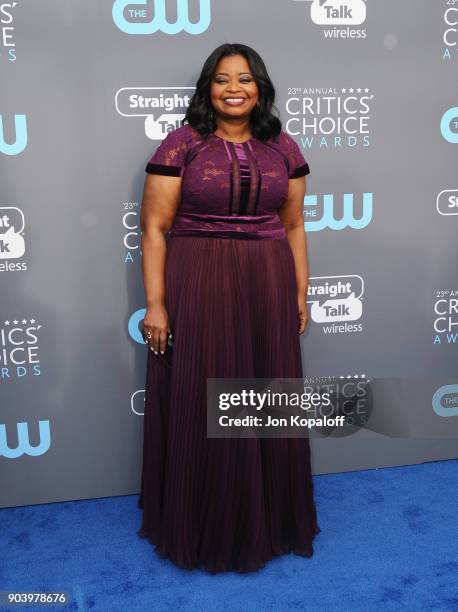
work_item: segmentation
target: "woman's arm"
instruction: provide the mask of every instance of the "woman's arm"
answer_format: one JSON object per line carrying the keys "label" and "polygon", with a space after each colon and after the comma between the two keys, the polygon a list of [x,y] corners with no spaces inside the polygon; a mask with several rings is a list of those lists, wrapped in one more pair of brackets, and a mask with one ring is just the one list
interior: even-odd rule
{"label": "woman's arm", "polygon": [[302,176],[297,178],[289,179],[288,184],[289,184],[287,198],[283,205],[279,208],[279,216],[286,230],[286,234],[294,257],[298,297],[299,333],[303,333],[308,320],[307,305],[306,301],[308,288],[308,268],[307,245],[306,236],[304,227],[303,208],[303,203],[306,190],[306,177]]}
{"label": "woman's arm", "polygon": [[166,249],[166,241],[165,236],[171,227],[181,199],[181,177],[166,176],[157,174],[146,174],[140,216],[141,236],[142,266],[143,281],[146,300],[146,312],[143,324],[143,331],[152,333],[149,339],[150,348],[155,352],[165,352],[168,331],[170,331],[168,316],[165,306],[165,290],[164,273]]}

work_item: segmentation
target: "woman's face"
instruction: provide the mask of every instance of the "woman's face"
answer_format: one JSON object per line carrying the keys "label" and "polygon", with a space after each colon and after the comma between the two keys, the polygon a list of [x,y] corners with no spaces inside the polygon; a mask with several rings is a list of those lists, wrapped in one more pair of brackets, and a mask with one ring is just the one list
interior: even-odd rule
{"label": "woman's face", "polygon": [[212,80],[210,90],[211,101],[215,113],[227,119],[234,118],[248,118],[252,110],[255,106],[258,100],[258,88],[248,63],[243,55],[225,56],[217,64]]}

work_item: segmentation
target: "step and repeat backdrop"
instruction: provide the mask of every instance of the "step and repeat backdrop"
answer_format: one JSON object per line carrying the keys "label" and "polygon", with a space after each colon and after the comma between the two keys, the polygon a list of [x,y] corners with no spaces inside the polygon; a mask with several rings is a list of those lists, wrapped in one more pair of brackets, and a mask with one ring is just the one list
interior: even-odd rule
{"label": "step and repeat backdrop", "polygon": [[[304,205],[309,261],[309,325],[301,340],[305,375],[316,381],[333,379],[343,395],[356,399],[357,422],[350,428],[337,428],[312,438],[314,474],[409,464],[458,457],[458,78],[458,2],[447,0],[232,0],[97,0],[21,0],[0,2],[0,503],[2,507],[137,493],[139,489],[147,348],[139,331],[145,308],[141,271],[139,216],[146,162],[169,130],[179,126],[206,56],[223,42],[240,42],[255,48],[264,59],[277,91],[276,106],[285,130],[296,140],[311,168]],[[371,426],[370,413],[378,415]]]}

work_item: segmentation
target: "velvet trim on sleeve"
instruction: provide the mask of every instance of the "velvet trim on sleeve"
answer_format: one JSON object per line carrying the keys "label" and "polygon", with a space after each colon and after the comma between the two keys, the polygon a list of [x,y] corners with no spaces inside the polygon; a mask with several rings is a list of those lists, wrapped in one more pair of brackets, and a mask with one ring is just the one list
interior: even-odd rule
{"label": "velvet trim on sleeve", "polygon": [[184,125],[169,132],[160,144],[149,160],[145,168],[146,173],[182,177],[186,162],[186,155],[190,138],[190,129],[188,125]]}

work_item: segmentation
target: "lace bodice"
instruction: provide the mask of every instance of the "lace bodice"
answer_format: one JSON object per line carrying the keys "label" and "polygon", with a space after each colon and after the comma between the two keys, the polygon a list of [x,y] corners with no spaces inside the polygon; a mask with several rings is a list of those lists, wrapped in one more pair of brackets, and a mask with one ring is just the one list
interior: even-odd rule
{"label": "lace bodice", "polygon": [[172,176],[182,177],[182,199],[171,230],[171,235],[201,235],[232,238],[279,238],[285,236],[285,231],[278,215],[278,210],[286,199],[289,179],[309,174],[310,169],[297,144],[284,130],[277,137],[264,142],[254,137],[244,143],[233,143],[211,133],[207,139],[203,139],[198,132],[187,124],[170,132],[152,155],[145,168],[146,172]]}

